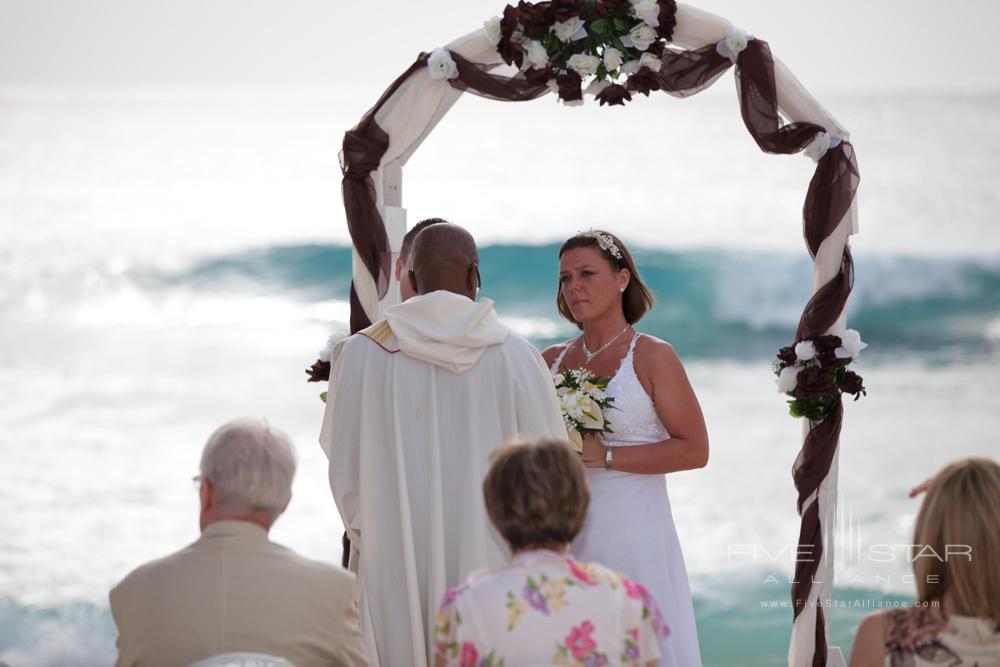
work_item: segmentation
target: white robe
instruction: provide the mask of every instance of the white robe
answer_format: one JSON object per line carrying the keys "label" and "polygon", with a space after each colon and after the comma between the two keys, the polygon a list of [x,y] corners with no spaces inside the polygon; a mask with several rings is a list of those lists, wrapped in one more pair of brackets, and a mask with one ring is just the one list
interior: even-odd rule
{"label": "white robe", "polygon": [[360,553],[358,580],[361,619],[372,665],[423,667],[432,662],[433,623],[443,594],[477,568],[502,565],[507,559],[506,548],[486,516],[481,487],[492,450],[515,437],[567,437],[550,374],[537,349],[499,322],[489,298],[478,303],[454,293],[440,291],[417,297],[386,310],[386,320],[345,340],[335,349],[321,443],[330,460],[330,484],[344,524]]}

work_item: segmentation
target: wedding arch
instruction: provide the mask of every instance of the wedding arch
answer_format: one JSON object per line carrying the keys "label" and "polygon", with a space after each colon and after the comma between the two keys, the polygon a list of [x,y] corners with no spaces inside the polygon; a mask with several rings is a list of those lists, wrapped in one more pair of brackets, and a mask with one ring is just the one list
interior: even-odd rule
{"label": "wedding arch", "polygon": [[[848,133],[771,53],[767,43],[740,31],[723,18],[671,0],[559,0],[534,4],[522,1],[479,29],[429,54],[424,53],[394,81],[355,127],[346,133],[342,151],[343,197],[353,248],[350,327],[353,334],[379,319],[384,308],[399,301],[392,268],[408,224],[402,204],[402,167],[464,92],[504,101],[528,101],[553,91],[566,105],[582,102],[582,76],[597,74],[589,90],[601,104],[622,104],[634,95],[660,91],[683,98],[708,88],[731,67],[734,71],[744,123],[762,151],[779,154],[806,153],[817,163],[803,206],[803,236],[813,262],[812,293],[798,324],[795,343],[811,345],[808,358],[825,348],[829,359],[841,358],[840,336],[844,336],[846,303],[853,285],[853,263],[847,239],[857,231],[856,189],[860,178]],[[839,650],[828,646],[833,573],[833,531],[836,510],[838,443],[843,414],[839,390],[834,390],[821,416],[805,414],[801,448],[792,468],[801,522],[792,596],[793,624],[788,659],[791,666],[844,664]],[[604,61],[578,59],[568,65],[553,54],[575,40],[606,43]],[[797,372],[795,347],[783,348],[780,366]],[[609,48],[621,54],[644,52],[643,58],[624,64]],[[616,85],[609,69],[628,76],[626,85]],[[512,77],[495,71],[511,64],[519,69]]]}

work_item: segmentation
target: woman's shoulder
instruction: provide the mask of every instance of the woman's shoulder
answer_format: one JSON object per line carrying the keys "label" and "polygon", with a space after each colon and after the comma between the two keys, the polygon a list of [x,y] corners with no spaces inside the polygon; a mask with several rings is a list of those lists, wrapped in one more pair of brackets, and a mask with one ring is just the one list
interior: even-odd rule
{"label": "woman's shoulder", "polygon": [[668,342],[645,333],[640,333],[637,338],[633,355],[637,363],[633,364],[638,368],[642,368],[650,370],[655,374],[659,372],[682,369],[681,361],[674,347]]}
{"label": "woman's shoulder", "polygon": [[542,353],[542,356],[548,366],[552,366],[561,353],[563,353],[575,340],[575,338],[547,347]]}

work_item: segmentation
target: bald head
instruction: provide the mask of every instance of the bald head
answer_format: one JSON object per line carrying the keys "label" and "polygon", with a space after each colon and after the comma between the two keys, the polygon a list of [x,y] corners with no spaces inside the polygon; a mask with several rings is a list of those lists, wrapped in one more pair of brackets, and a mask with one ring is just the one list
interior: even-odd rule
{"label": "bald head", "polygon": [[474,298],[479,285],[478,260],[478,252],[474,239],[465,229],[450,223],[439,223],[427,227],[418,234],[414,240],[412,251],[412,268],[409,279],[413,288],[417,294],[425,294],[439,290],[448,291]]}

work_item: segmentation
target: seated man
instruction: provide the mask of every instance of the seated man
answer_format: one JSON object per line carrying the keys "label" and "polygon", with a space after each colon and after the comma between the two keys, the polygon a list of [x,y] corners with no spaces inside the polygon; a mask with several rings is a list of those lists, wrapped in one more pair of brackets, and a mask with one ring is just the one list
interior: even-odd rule
{"label": "seated man", "polygon": [[298,667],[366,664],[355,602],[354,576],[326,563],[309,560],[267,539],[270,527],[288,505],[296,465],[291,443],[285,435],[256,420],[237,420],[221,426],[209,439],[203,451],[200,469],[200,538],[182,550],[137,568],[110,592],[111,610],[118,629],[118,666],[145,665],[182,666],[215,655],[231,652],[253,652],[283,657]]}

